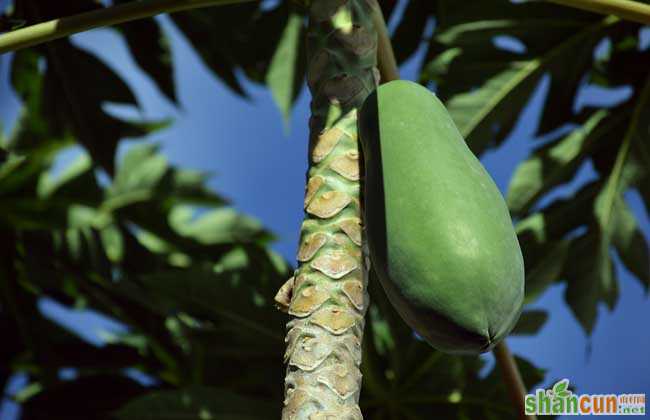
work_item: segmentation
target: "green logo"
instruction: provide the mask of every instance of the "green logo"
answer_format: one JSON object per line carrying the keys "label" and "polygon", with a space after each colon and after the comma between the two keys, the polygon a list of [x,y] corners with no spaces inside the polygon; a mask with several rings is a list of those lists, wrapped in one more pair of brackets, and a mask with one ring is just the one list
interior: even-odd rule
{"label": "green logo", "polygon": [[645,415],[645,394],[589,394],[575,395],[569,388],[569,380],[565,378],[557,382],[549,390],[537,389],[535,393],[526,395],[525,400],[525,414],[530,415],[602,415],[606,414],[613,415]]}
{"label": "green logo", "polygon": [[561,399],[570,397],[573,393],[568,389],[569,379],[563,379],[555,384],[552,389],[547,391],[550,397],[559,398]]}

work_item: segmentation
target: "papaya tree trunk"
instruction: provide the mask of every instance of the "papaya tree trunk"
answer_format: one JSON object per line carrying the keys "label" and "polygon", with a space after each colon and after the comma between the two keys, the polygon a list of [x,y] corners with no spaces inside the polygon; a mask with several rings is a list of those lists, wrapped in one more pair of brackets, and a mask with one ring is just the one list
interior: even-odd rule
{"label": "papaya tree trunk", "polygon": [[293,277],[280,289],[276,298],[279,307],[293,316],[287,326],[285,362],[287,363],[283,420],[362,419],[358,403],[361,385],[360,362],[365,313],[368,305],[366,259],[363,252],[362,205],[360,193],[360,149],[357,137],[357,110],[377,85],[379,76],[376,66],[377,36],[371,15],[378,6],[374,0],[312,0],[309,13],[307,80],[312,94],[310,128],[309,166],[304,204],[305,218],[301,228],[298,265]]}

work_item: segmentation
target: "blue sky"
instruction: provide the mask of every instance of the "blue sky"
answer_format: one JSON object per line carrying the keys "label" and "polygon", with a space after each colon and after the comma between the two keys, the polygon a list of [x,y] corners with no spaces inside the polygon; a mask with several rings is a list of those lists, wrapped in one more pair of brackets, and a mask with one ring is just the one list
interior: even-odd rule
{"label": "blue sky", "polygon": [[[136,67],[122,40],[110,30],[98,30],[73,37],[77,44],[94,52],[126,79],[140,101],[140,110],[110,105],[110,110],[118,115],[157,118],[172,117],[175,121],[171,128],[151,136],[148,140],[160,143],[163,151],[174,164],[208,171],[214,174],[209,186],[231,200],[235,207],[261,220],[278,238],[273,248],[293,262],[297,248],[299,227],[303,217],[302,206],[307,158],[307,129],[309,97],[305,89],[293,111],[288,133],[269,91],[244,81],[251,100],[245,100],[234,95],[208,71],[180,34],[162,17],[162,21],[171,36],[180,106],[176,107],[159,94],[152,82]],[[601,306],[598,321],[591,337],[587,337],[563,300],[564,284],[551,287],[533,307],[547,310],[551,317],[540,333],[533,337],[512,337],[507,339],[512,351],[548,369],[546,386],[562,378],[569,378],[581,393],[650,393],[650,337],[646,323],[650,316],[649,301],[638,281],[617,263],[617,271],[621,292],[617,308],[611,313]],[[527,156],[533,144],[533,136],[548,83],[544,78],[503,148],[484,155],[483,162],[504,194],[517,163]],[[117,330],[121,327],[91,313],[73,313],[52,302],[43,302],[40,309],[60,322],[72,325],[89,341],[101,343],[99,330]],[[7,86],[8,57],[0,55],[0,116],[5,124],[16,116],[19,104]],[[595,175],[591,165],[585,164],[575,182],[550,194],[549,199],[568,194]],[[626,196],[646,235],[650,238],[650,222],[636,193]],[[615,100],[626,92],[607,92],[586,88],[578,102]],[[420,55],[416,54],[402,69],[403,78],[413,78]],[[0,407],[0,420],[15,418],[16,408],[6,401]],[[80,152],[74,148],[63,157],[64,163]],[[21,378],[16,378],[8,392],[21,387]],[[133,143],[125,140],[119,149],[120,154]],[[492,355],[485,358],[492,364]]]}

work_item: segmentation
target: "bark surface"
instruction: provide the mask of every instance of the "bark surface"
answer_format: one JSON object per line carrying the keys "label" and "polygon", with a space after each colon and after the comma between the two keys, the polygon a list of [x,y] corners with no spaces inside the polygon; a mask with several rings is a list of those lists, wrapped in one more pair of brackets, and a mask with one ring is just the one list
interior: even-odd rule
{"label": "bark surface", "polygon": [[360,194],[360,149],[357,137],[357,110],[377,85],[379,76],[376,66],[377,36],[371,15],[377,6],[375,0],[313,0],[310,9],[308,39],[308,84],[312,95],[310,127],[309,165],[305,198],[305,219],[302,225],[297,270],[276,295],[278,306],[293,316],[287,326],[285,362],[287,363],[283,420],[354,420],[363,419],[358,404],[361,383],[360,362],[365,313],[368,305],[366,257],[363,251],[362,204]]}

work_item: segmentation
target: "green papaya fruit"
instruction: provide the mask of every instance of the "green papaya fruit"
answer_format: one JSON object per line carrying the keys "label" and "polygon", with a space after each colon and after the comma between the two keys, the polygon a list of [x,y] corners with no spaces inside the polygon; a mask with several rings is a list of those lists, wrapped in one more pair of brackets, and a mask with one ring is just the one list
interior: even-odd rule
{"label": "green papaya fruit", "polygon": [[432,92],[416,83],[405,81],[394,81],[379,87],[365,102],[359,113],[359,124],[365,171],[364,187],[366,237],[372,266],[391,302],[406,322],[433,347],[451,353],[479,353],[489,350],[512,330],[520,315],[524,292],[524,268],[522,255],[507,207],[501,194],[490,176],[468,147],[444,106]]}

